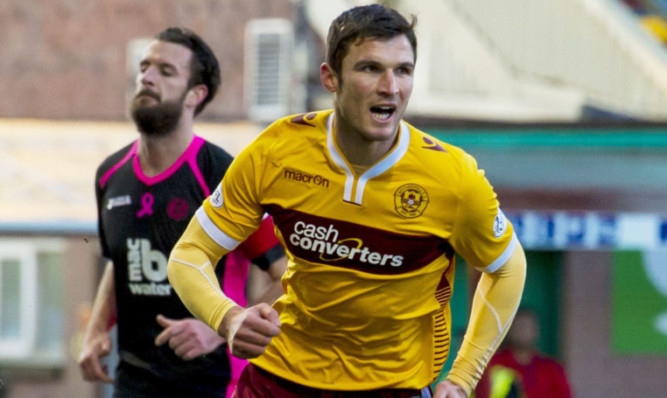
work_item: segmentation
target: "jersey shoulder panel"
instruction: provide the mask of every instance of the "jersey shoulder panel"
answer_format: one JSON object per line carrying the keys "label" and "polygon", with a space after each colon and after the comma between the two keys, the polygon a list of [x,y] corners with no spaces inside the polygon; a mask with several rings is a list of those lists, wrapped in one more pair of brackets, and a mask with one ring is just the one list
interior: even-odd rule
{"label": "jersey shoulder panel", "polygon": [[277,177],[277,170],[281,170],[281,165],[292,162],[294,157],[305,154],[305,149],[326,145],[326,129],[327,117],[333,111],[323,111],[288,116],[277,120],[269,126],[234,159],[221,184],[213,194],[210,200],[204,202],[204,210],[210,219],[211,229],[209,235],[213,237],[218,229],[235,241],[241,241],[248,237],[257,227],[265,210],[263,201],[267,196],[263,194]]}
{"label": "jersey shoulder panel", "polygon": [[127,157],[129,153],[135,145],[136,141],[135,141],[118,150],[110,155],[101,162],[97,169],[96,174],[96,186],[99,186],[100,182],[107,174],[111,172],[113,168],[117,166]]}
{"label": "jersey shoulder panel", "polygon": [[251,158],[254,165],[259,171],[272,162],[280,165],[286,157],[290,157],[296,153],[301,153],[307,148],[326,146],[326,133],[328,116],[334,111],[328,110],[287,116],[276,121],[270,125],[249,145],[239,154],[238,158]]}
{"label": "jersey shoulder panel", "polygon": [[466,195],[471,186],[477,186],[480,184],[489,184],[485,177],[485,171],[479,168],[476,159],[462,148],[440,140],[412,126],[408,125],[411,129],[411,135],[412,145],[420,147],[423,149],[420,153],[419,157],[424,162],[431,164],[424,169],[428,172],[438,174],[438,179],[446,179],[447,184],[456,186],[460,195]]}
{"label": "jersey shoulder panel", "polygon": [[410,150],[404,161],[411,163],[416,172],[413,177],[417,183],[421,182],[438,185],[442,189],[453,194],[460,199],[461,192],[461,183],[468,173],[476,169],[476,163],[473,158],[462,149],[434,137],[406,123],[410,130]]}
{"label": "jersey shoulder panel", "polygon": [[197,154],[197,164],[211,191],[213,191],[220,181],[233,161],[233,157],[229,153],[219,146],[206,140],[205,141],[201,148]]}
{"label": "jersey shoulder panel", "polygon": [[287,130],[294,131],[306,131],[325,127],[329,116],[334,112],[330,109],[328,110],[316,111],[290,115],[277,120],[267,127],[263,134],[269,134],[283,132]]}
{"label": "jersey shoulder panel", "polygon": [[463,162],[464,158],[471,157],[464,149],[441,140],[425,132],[406,122],[405,123],[410,130],[411,138],[411,145],[424,149],[423,153],[425,154],[429,153],[434,155],[446,153],[449,159],[455,163]]}
{"label": "jersey shoulder panel", "polygon": [[321,111],[290,115],[277,120],[266,128],[253,143],[256,145],[269,145],[283,142],[288,144],[288,148],[292,151],[299,147],[293,142],[303,139],[310,139],[321,136],[326,130],[326,126],[329,115],[334,111],[331,110]]}

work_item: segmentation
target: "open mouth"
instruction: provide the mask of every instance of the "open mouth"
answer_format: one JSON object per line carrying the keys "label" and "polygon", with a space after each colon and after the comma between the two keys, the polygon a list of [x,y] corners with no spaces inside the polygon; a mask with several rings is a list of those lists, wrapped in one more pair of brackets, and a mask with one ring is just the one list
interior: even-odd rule
{"label": "open mouth", "polygon": [[388,119],[392,116],[395,111],[395,107],[388,105],[386,106],[374,106],[370,108],[371,114],[373,118],[379,121],[383,121]]}

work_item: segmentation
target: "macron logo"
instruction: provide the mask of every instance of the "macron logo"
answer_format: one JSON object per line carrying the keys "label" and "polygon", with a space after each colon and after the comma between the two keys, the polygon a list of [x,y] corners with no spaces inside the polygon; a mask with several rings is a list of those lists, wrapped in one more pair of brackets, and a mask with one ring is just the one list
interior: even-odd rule
{"label": "macron logo", "polygon": [[306,184],[311,185],[327,188],[329,187],[329,180],[319,175],[308,174],[298,170],[286,168],[284,170],[284,178],[294,181]]}

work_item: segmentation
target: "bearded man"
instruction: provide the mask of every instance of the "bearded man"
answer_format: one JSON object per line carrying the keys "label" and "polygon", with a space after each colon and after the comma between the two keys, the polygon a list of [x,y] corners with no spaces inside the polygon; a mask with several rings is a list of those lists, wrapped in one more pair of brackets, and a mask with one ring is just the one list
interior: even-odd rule
{"label": "bearded man", "polygon": [[[232,160],[231,156],[221,148],[196,135],[193,130],[194,119],[213,98],[220,84],[220,71],[217,59],[207,44],[191,30],[170,27],[157,35],[144,52],[136,80],[136,92],[130,106],[130,112],[140,134],[137,140],[108,157],[98,168],[96,178],[98,225],[102,254],[110,260],[104,270],[84,339],[78,365],[86,381],[114,383],[114,397],[223,397],[232,389],[245,362],[228,355],[225,340],[206,324],[192,317],[167,281],[167,261],[170,252],[196,210],[217,186]],[[269,284],[252,284],[258,291],[248,292],[262,301],[272,302],[281,292],[275,287],[286,266],[285,254],[273,233],[272,219],[268,216],[254,235],[252,242],[218,262],[215,276],[241,306],[246,304],[245,289],[250,261],[270,273]],[[111,351],[110,329],[117,321],[119,362],[115,380],[111,379],[99,360]]]}

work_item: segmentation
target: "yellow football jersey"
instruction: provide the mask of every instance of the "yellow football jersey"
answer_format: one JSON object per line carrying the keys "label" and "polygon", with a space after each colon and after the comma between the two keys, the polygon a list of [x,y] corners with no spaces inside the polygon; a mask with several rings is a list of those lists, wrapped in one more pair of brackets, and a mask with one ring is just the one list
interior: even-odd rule
{"label": "yellow football jersey", "polygon": [[451,318],[449,308],[454,273],[453,254],[458,253],[470,264],[486,272],[492,272],[509,258],[516,242],[512,227],[499,208],[495,193],[472,157],[458,148],[442,142],[401,121],[398,141],[391,151],[358,176],[335,144],[332,128],[333,111],[323,111],[283,118],[270,126],[235,159],[217,190],[198,211],[196,217],[206,233],[223,247],[230,250],[253,232],[265,212],[273,216],[277,235],[285,247],[290,264],[283,278],[284,295],[274,304],[281,316],[281,333],[253,363],[283,378],[314,388],[341,390],[358,390],[382,388],[423,388],[437,377],[448,355]]}

